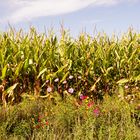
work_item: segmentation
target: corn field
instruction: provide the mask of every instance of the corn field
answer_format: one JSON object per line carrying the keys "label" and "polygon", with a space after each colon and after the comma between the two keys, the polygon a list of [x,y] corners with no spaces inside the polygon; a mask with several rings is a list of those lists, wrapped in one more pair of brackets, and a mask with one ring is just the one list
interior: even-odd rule
{"label": "corn field", "polygon": [[78,38],[73,39],[66,30],[62,30],[60,38],[56,36],[52,31],[47,34],[43,33],[39,33],[32,27],[28,33],[24,33],[23,30],[16,31],[12,29],[8,32],[1,33],[0,36],[0,104],[3,105],[19,103],[24,98],[36,98],[34,97],[48,98],[51,93],[55,93],[60,94],[63,99],[66,93],[71,94],[78,99],[81,94],[87,95],[96,100],[98,99],[102,100],[105,96],[109,96],[116,95],[121,98],[125,99],[129,102],[135,101],[139,103],[140,97],[140,34],[130,30],[126,34],[119,38],[114,36],[109,37],[105,34],[100,33],[93,37],[87,34],[81,33]]}

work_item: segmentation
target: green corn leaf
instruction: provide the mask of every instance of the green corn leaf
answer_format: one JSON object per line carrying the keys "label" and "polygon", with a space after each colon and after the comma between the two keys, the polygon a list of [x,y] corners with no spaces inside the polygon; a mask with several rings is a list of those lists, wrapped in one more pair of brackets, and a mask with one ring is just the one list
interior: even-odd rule
{"label": "green corn leaf", "polygon": [[4,79],[6,76],[7,66],[6,64],[2,70],[2,74],[1,79]]}
{"label": "green corn leaf", "polygon": [[24,62],[23,68],[25,72],[28,68],[29,66],[29,58],[27,58]]}
{"label": "green corn leaf", "polygon": [[134,77],[134,80],[139,81],[140,81],[140,73],[138,76]]}
{"label": "green corn leaf", "polygon": [[118,60],[120,60],[120,57],[117,51],[115,49],[115,53]]}
{"label": "green corn leaf", "polygon": [[4,62],[4,55],[0,50],[0,63],[3,64]]}
{"label": "green corn leaf", "polygon": [[120,79],[117,83],[118,84],[122,85],[120,84],[124,84],[130,81],[128,80],[130,79],[128,79],[122,78],[124,79]]}
{"label": "green corn leaf", "polygon": [[111,67],[107,68],[106,72],[108,75],[109,71],[113,70],[113,69],[112,65]]}
{"label": "green corn leaf", "polygon": [[63,77],[60,82],[60,84],[65,80],[66,80],[67,75],[68,77],[69,72],[67,72]]}
{"label": "green corn leaf", "polygon": [[134,58],[137,51],[137,49],[134,51],[133,52],[129,59],[128,58],[128,63],[131,63],[131,60]]}
{"label": "green corn leaf", "polygon": [[14,78],[18,77],[20,74],[21,68],[22,70],[23,62],[20,62],[16,68]]}
{"label": "green corn leaf", "polygon": [[53,77],[56,77],[57,74],[62,72],[68,65],[69,64],[67,64],[63,66],[58,69],[59,70],[54,73],[51,73],[46,76],[46,80],[47,80]]}
{"label": "green corn leaf", "polygon": [[31,65],[30,67],[33,73],[37,74],[36,66],[35,65]]}
{"label": "green corn leaf", "polygon": [[49,73],[46,77],[46,80],[50,79],[53,75],[51,72],[50,75]]}
{"label": "green corn leaf", "polygon": [[5,91],[6,93],[7,95],[8,93],[8,97],[12,96],[14,89],[17,87],[18,83],[15,83],[15,84],[11,86]]}
{"label": "green corn leaf", "polygon": [[92,87],[91,85],[90,91],[94,91],[96,87],[96,85],[101,79],[101,77],[99,77],[93,85]]}
{"label": "green corn leaf", "polygon": [[45,68],[41,71],[40,72],[37,77],[37,79],[45,72],[47,71],[47,68]]}

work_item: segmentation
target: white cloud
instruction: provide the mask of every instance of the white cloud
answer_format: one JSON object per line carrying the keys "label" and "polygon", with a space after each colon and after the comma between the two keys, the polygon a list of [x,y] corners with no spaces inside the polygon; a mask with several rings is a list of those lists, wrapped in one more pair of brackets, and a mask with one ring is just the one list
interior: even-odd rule
{"label": "white cloud", "polygon": [[[8,15],[5,19],[2,19],[4,23],[5,22],[9,21],[11,23],[17,23],[23,21],[30,20],[34,18],[46,16],[50,16],[64,14],[69,13],[85,8],[89,6],[106,5],[110,5],[120,3],[118,2],[124,1],[122,0],[8,0],[9,5],[12,5],[12,7],[16,7],[15,8],[12,13]],[[127,0],[124,0],[125,1]],[[128,0],[129,1],[131,0]]]}

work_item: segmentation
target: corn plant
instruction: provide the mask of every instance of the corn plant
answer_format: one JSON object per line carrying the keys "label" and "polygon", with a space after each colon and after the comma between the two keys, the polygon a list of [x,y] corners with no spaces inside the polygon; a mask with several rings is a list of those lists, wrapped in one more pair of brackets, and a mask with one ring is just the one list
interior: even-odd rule
{"label": "corn plant", "polygon": [[85,34],[81,33],[77,39],[72,38],[66,30],[62,30],[61,35],[62,36],[58,38],[51,30],[48,34],[43,33],[39,33],[32,27],[28,33],[24,33],[23,30],[16,31],[12,27],[9,32],[1,33],[0,38],[0,87],[1,85],[0,94],[0,102],[5,105],[8,103],[12,104],[22,101],[23,96],[34,97],[42,97],[44,98],[49,96],[51,92],[56,92],[62,96],[63,99],[65,93],[67,92],[78,98],[80,94],[87,95],[92,97],[96,99],[103,99],[107,95],[111,95],[118,94],[122,96],[123,99],[129,95],[133,95],[132,98],[140,99],[140,34],[130,30],[126,34],[119,38],[113,36],[109,37],[105,34],[100,33],[95,37]]}

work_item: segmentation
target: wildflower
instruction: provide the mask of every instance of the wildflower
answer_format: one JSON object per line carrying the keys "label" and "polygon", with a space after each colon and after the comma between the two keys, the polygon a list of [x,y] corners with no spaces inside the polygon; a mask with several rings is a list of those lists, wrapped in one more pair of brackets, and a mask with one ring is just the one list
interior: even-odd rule
{"label": "wildflower", "polygon": [[82,93],[80,96],[81,101],[82,100],[84,100],[88,98],[88,96],[84,96]]}
{"label": "wildflower", "polygon": [[44,125],[44,124],[42,123],[41,125],[43,129]]}
{"label": "wildflower", "polygon": [[100,111],[99,110],[98,108],[97,108],[93,110],[94,115],[99,116]]}
{"label": "wildflower", "polygon": [[74,89],[73,88],[69,88],[68,91],[68,92],[72,94],[74,91]]}
{"label": "wildflower", "polygon": [[59,80],[59,78],[57,78],[53,81],[56,82],[60,81]]}
{"label": "wildflower", "polygon": [[49,83],[49,80],[46,80],[46,83]]}
{"label": "wildflower", "polygon": [[48,123],[50,122],[46,121],[46,125],[50,124]]}
{"label": "wildflower", "polygon": [[126,99],[128,99],[127,95],[125,98]]}
{"label": "wildflower", "polygon": [[91,107],[95,104],[94,103],[92,100],[91,102],[89,102],[87,106],[90,108]]}
{"label": "wildflower", "polygon": [[78,79],[81,79],[83,77],[79,76],[78,75]]}
{"label": "wildflower", "polygon": [[126,84],[125,89],[128,89],[128,85],[127,86]]}
{"label": "wildflower", "polygon": [[82,101],[81,102],[80,100],[79,105],[82,105]]}
{"label": "wildflower", "polygon": [[66,84],[68,82],[65,80],[64,79],[63,84]]}
{"label": "wildflower", "polygon": [[42,117],[43,116],[39,115],[38,120],[38,122],[41,122]]}
{"label": "wildflower", "polygon": [[34,128],[39,129],[40,127],[40,125],[36,125],[36,127]]}
{"label": "wildflower", "polygon": [[73,77],[71,74],[69,77],[70,80],[74,78]]}
{"label": "wildflower", "polygon": [[52,92],[52,88],[49,86],[47,89],[47,91],[48,93]]}

